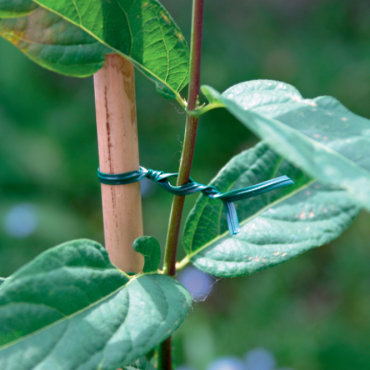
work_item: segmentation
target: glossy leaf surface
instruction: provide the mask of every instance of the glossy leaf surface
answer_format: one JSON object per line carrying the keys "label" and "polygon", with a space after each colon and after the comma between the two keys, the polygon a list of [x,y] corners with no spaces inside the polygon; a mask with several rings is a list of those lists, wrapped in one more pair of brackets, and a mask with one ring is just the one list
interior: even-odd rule
{"label": "glossy leaf surface", "polygon": [[320,97],[313,99],[303,99],[299,92],[293,87],[284,83],[266,80],[259,80],[237,84],[221,94],[209,87],[203,87],[203,91],[214,100],[219,101],[235,116],[257,135],[263,139],[279,154],[301,168],[305,172],[324,183],[341,187],[347,190],[352,198],[362,205],[370,209],[370,121],[354,114],[348,110],[335,99],[331,97]]}
{"label": "glossy leaf surface", "polygon": [[211,183],[222,192],[249,186],[282,175],[287,175],[294,180],[295,184],[248,200],[235,202],[241,225],[241,233],[231,237],[228,232],[222,202],[210,199],[201,194],[187,221],[184,234],[184,246],[191,262],[199,269],[214,276],[231,277],[249,274],[284,262],[312,248],[320,246],[338,237],[351,222],[359,210],[344,190],[326,187],[314,181],[292,165],[278,156],[262,142],[254,148],[237,155],[226,165]]}
{"label": "glossy leaf surface", "polygon": [[97,0],[35,0],[36,3],[58,14],[79,27],[116,52],[128,58],[147,76],[156,82],[158,91],[163,95],[169,98],[175,98],[177,93],[188,83],[189,57],[189,50],[181,32],[169,14],[157,0],[117,0],[113,1]]}
{"label": "glossy leaf surface", "polygon": [[[79,28],[61,18],[61,17],[42,8],[38,7],[26,16],[15,18],[6,18],[0,19],[0,35],[12,43],[17,47],[29,58],[43,67],[62,74],[78,77],[86,77],[98,71],[104,64],[104,55],[113,51],[100,43],[94,38]],[[0,13],[1,9],[2,3],[0,3]]]}
{"label": "glossy leaf surface", "polygon": [[161,257],[161,250],[159,242],[154,237],[148,236],[144,236],[136,239],[133,244],[133,249],[138,252],[144,256],[144,264],[143,273],[156,272],[159,268]]}
{"label": "glossy leaf surface", "polygon": [[24,369],[113,370],[130,364],[139,357],[144,355],[171,334],[183,321],[190,307],[191,299],[187,291],[173,279],[162,275],[143,275],[130,279],[112,265],[104,248],[94,242],[86,240],[77,240],[46,251],[32,262],[18,271],[0,287],[0,368],[9,370],[16,369]]}

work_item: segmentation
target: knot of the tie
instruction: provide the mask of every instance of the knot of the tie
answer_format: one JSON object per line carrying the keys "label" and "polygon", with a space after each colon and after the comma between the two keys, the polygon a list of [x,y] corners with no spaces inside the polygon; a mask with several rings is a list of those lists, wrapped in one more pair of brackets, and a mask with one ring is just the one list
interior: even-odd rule
{"label": "knot of the tie", "polygon": [[[150,169],[145,169],[147,171],[145,175],[145,177],[149,179],[157,182],[161,180],[162,179],[161,177],[164,173],[165,172],[161,171]],[[144,169],[145,168],[141,167],[140,169]]]}

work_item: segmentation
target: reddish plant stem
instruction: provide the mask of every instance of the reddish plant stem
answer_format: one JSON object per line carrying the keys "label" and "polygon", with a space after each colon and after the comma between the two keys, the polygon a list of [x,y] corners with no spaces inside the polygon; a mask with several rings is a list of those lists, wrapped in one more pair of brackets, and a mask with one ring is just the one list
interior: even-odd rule
{"label": "reddish plant stem", "polygon": [[158,355],[158,369],[172,369],[172,356],[167,354],[172,354],[171,337],[170,337],[159,346]]}
{"label": "reddish plant stem", "polygon": [[[168,232],[167,236],[165,258],[164,269],[164,273],[170,276],[176,276],[176,263],[177,249],[181,223],[183,208],[185,200],[185,196],[175,196],[173,202],[171,210]],[[182,153],[181,162],[177,184],[179,186],[187,183],[189,180],[193,158],[196,136],[197,132],[198,118],[188,117],[187,120],[184,144]]]}
{"label": "reddish plant stem", "polygon": [[[193,0],[192,30],[191,41],[190,66],[190,78],[188,104],[187,111],[194,111],[197,107],[200,88],[200,73],[203,25],[203,20],[204,0]],[[178,242],[185,196],[175,196],[172,205],[166,244],[164,267],[164,273],[172,277],[176,275],[176,259]],[[178,186],[186,184],[189,180],[194,153],[198,123],[198,119],[188,114],[187,116],[184,141],[177,183]],[[159,364],[158,368],[161,370],[173,370],[172,361],[171,336],[166,341],[161,344],[159,348]]]}
{"label": "reddish plant stem", "polygon": [[[193,0],[193,14],[191,44],[190,65],[190,75],[188,111],[194,111],[197,105],[200,87],[200,76],[201,54],[202,42],[203,16],[204,0]],[[164,267],[165,274],[173,277],[176,273],[176,260],[177,248],[183,208],[185,196],[175,196],[173,201],[169,223],[169,227],[167,237]],[[189,180],[194,153],[198,123],[198,119],[188,114],[186,124],[184,143],[182,152],[177,185],[181,185],[186,184]]]}

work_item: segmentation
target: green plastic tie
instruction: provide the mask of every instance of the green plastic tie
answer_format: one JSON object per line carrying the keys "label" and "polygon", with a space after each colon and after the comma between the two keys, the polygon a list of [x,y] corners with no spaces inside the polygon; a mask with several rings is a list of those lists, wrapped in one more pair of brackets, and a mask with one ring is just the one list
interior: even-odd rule
{"label": "green plastic tie", "polygon": [[206,196],[213,199],[219,199],[224,203],[227,221],[230,235],[234,235],[240,233],[240,228],[237,214],[234,202],[240,200],[257,196],[294,183],[289,177],[283,176],[263,182],[259,184],[244,188],[223,193],[219,192],[214,186],[208,186],[195,182],[191,177],[186,185],[178,186],[174,186],[169,182],[169,178],[178,176],[178,173],[166,173],[141,167],[138,171],[134,171],[121,174],[111,174],[103,173],[98,168],[98,177],[100,182],[107,185],[123,185],[137,182],[145,178],[155,181],[167,191],[178,196],[184,196],[196,193],[201,192]]}

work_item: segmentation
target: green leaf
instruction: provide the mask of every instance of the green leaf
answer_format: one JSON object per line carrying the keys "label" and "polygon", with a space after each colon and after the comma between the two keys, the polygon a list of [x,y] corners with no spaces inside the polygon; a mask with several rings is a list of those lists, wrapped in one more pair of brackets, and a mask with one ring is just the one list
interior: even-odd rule
{"label": "green leaf", "polygon": [[263,80],[240,83],[225,91],[222,95],[210,87],[202,87],[205,93],[221,103],[234,115],[257,135],[265,140],[273,150],[299,167],[308,174],[326,184],[337,186],[347,190],[352,198],[370,210],[370,121],[352,113],[332,97],[321,97],[314,99],[303,99],[299,92],[292,86],[280,82]]}
{"label": "green leaf", "polygon": [[36,3],[57,14],[83,29],[99,41],[130,60],[148,77],[156,83],[161,94],[169,98],[180,98],[178,92],[187,85],[189,76],[189,51],[185,40],[176,24],[169,14],[157,0],[119,0],[115,1],[95,0],[35,0]]}
{"label": "green leaf", "polygon": [[141,357],[135,361],[131,364],[127,366],[124,367],[125,370],[154,370],[155,368],[145,357]]}
{"label": "green leaf", "polygon": [[0,278],[0,286],[4,283],[6,279],[4,278]]}
{"label": "green leaf", "polygon": [[311,179],[298,169],[277,155],[262,142],[254,148],[237,155],[224,167],[211,184],[222,192],[245,187],[282,175],[287,175],[295,181],[293,185],[247,200],[235,202],[240,221],[241,233],[234,236],[229,235],[222,202],[201,195],[187,220],[184,233],[184,246],[188,256],[182,264],[190,260],[199,269],[214,276],[231,277],[249,274],[284,262],[312,248],[320,246],[338,237],[349,225],[359,210],[344,190],[327,187]]}
{"label": "green leaf", "polygon": [[30,0],[0,0],[0,18],[7,18],[18,17],[26,15],[37,8],[38,6]]}
{"label": "green leaf", "polygon": [[152,350],[148,352],[145,356],[146,360],[148,360],[150,362],[152,360],[156,353],[156,348],[153,348]]}
{"label": "green leaf", "polygon": [[0,289],[0,368],[10,370],[52,369],[75,370],[113,370],[130,364],[136,359],[144,355],[167,337],[182,323],[188,312],[191,302],[189,293],[173,279],[162,275],[138,275],[131,279],[112,265],[104,248],[94,242],[86,240],[76,240],[48,250],[13,275]]}
{"label": "green leaf", "polygon": [[144,256],[145,260],[143,271],[144,273],[155,272],[159,269],[159,267],[161,256],[161,250],[159,242],[153,237],[149,236],[138,237],[134,242],[133,245],[134,250],[138,252]]}
{"label": "green leaf", "polygon": [[[12,43],[17,47],[28,57],[35,62],[52,71],[75,77],[87,77],[99,70],[103,65],[105,60],[104,55],[112,52],[112,50],[101,44],[94,38],[79,28],[66,21],[57,15],[39,7],[25,17],[0,19],[0,35]],[[2,3],[0,3],[0,14],[2,9]]]}

